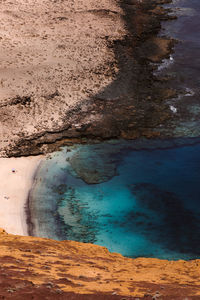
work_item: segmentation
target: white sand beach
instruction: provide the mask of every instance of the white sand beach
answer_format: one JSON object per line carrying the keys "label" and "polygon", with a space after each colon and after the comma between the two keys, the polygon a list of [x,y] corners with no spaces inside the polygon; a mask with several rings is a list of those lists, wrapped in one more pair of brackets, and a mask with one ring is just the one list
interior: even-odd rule
{"label": "white sand beach", "polygon": [[27,235],[27,228],[25,210],[25,206],[28,194],[32,184],[35,172],[43,156],[34,156],[32,157],[8,158],[0,158],[0,227],[5,229],[9,233],[20,235]]}

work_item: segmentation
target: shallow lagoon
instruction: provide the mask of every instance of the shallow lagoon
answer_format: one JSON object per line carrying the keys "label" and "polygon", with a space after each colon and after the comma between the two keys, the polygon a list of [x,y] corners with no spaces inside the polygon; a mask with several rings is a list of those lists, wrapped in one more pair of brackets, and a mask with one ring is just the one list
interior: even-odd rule
{"label": "shallow lagoon", "polygon": [[[134,142],[124,142],[104,143],[96,145],[81,145],[70,148],[65,148],[61,151],[53,154],[50,158],[41,165],[37,175],[35,184],[30,196],[31,217],[35,227],[33,234],[58,239],[68,239],[94,243],[105,246],[112,252],[119,252],[126,256],[133,257],[143,256],[170,259],[188,259],[200,257],[200,155],[200,143],[192,145],[160,149],[153,149],[151,142],[147,142],[144,149],[138,150]],[[159,141],[161,147],[167,147],[164,141]]]}

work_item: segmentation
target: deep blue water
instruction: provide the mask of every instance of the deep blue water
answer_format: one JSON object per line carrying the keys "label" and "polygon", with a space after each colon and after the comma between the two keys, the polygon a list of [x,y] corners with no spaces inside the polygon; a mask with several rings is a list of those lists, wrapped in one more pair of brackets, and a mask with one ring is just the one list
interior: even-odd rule
{"label": "deep blue water", "polygon": [[172,80],[166,84],[169,84],[179,92],[179,97],[168,100],[169,106],[174,106],[178,112],[174,114],[174,120],[170,122],[174,125],[173,136],[200,136],[200,121],[199,117],[200,109],[200,51],[200,4],[200,0],[173,0],[173,3],[165,6],[173,9],[172,15],[178,15],[178,19],[173,21],[163,22],[163,29],[159,35],[165,35],[175,39],[179,42],[175,45],[174,52],[171,57],[171,60],[165,60],[163,66],[169,66],[166,68],[162,68],[162,74],[171,76]]}
{"label": "deep blue water", "polygon": [[[123,142],[114,144],[85,145],[75,146],[69,153],[65,147],[61,152],[54,153],[51,159],[44,162],[40,168],[35,187],[32,193],[32,211],[37,217],[35,234],[58,239],[71,239],[106,246],[110,251],[119,252],[126,256],[135,257],[141,256],[171,259],[188,259],[200,257],[200,144],[157,150],[135,150],[131,142]],[[98,184],[89,184],[85,182],[84,172],[87,172],[87,181],[95,175],[95,180],[100,180]],[[106,168],[112,170],[110,179],[102,172]],[[76,162],[73,166],[73,156]],[[103,167],[98,173],[99,166]]]}

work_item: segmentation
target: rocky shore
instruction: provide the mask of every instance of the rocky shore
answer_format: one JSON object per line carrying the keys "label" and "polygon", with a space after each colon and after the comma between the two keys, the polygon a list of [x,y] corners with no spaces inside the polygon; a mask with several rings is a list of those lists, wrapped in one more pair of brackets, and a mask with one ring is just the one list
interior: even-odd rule
{"label": "rocky shore", "polygon": [[163,58],[169,57],[174,41],[168,37],[157,37],[161,27],[161,21],[175,17],[167,15],[168,11],[163,9],[162,4],[170,2],[170,0],[143,1],[131,0],[124,1],[104,0],[99,3],[93,0],[79,1],[21,1],[11,1],[5,1],[0,5],[2,25],[0,40],[2,52],[0,65],[2,70],[0,101],[0,124],[1,156],[17,156],[43,153],[57,149],[60,145],[68,143],[100,140],[120,137],[130,139],[142,136],[151,137],[160,136],[159,128],[173,115],[165,101],[177,93],[166,86],[166,79],[158,78],[152,74],[157,65]]}

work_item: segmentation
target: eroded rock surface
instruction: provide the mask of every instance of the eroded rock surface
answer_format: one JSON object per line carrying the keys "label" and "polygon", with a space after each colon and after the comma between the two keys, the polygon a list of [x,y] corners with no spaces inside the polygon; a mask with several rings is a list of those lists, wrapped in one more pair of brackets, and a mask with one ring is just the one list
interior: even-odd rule
{"label": "eroded rock surface", "polygon": [[138,0],[126,1],[104,0],[100,2],[92,0],[82,1],[59,1],[7,0],[0,3],[1,30],[0,37],[1,52],[0,53],[1,84],[0,99],[0,129],[1,155],[25,155],[42,153],[56,147],[65,142],[87,139],[106,139],[114,137],[135,138],[143,135],[149,137],[159,135],[159,130],[154,130],[173,114],[163,101],[170,96],[174,95],[174,91],[167,91],[153,76],[153,66],[148,62],[158,62],[164,57],[169,56],[173,41],[168,38],[157,38],[161,21],[167,18],[166,13],[160,5],[168,1],[156,1]]}

